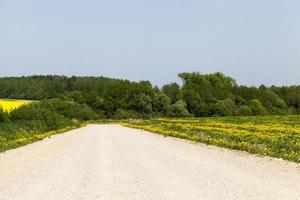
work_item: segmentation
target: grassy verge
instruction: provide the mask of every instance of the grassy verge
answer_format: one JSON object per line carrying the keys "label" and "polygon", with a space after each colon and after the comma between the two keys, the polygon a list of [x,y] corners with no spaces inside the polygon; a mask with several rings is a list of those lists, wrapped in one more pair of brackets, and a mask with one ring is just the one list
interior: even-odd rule
{"label": "grassy verge", "polygon": [[78,128],[84,125],[84,124],[77,123],[71,124],[69,126],[58,128],[60,129],[52,130],[46,130],[42,123],[39,123],[35,121],[21,121],[19,122],[12,122],[0,123],[0,152],[3,152],[7,150],[16,148],[37,141],[41,140],[45,138],[56,134],[63,133],[70,130]]}
{"label": "grassy verge", "polygon": [[160,119],[146,120],[124,121],[120,123],[123,125],[129,127],[142,129],[167,136],[175,137],[218,146],[233,149],[247,151],[247,152],[279,158],[300,163],[300,116],[264,116],[260,117],[227,117],[205,118],[173,119]]}

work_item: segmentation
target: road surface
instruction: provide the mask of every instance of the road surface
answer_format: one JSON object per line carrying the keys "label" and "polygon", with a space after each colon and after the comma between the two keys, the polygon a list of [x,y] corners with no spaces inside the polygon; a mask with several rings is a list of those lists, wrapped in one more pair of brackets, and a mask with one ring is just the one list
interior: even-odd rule
{"label": "road surface", "polygon": [[231,200],[251,199],[256,200],[290,200],[300,199],[300,165],[276,159],[266,158],[237,151],[233,151],[216,147],[193,143],[188,141],[158,135],[139,130],[127,128],[117,125],[89,125],[89,126],[56,136],[13,150],[0,154],[0,200],[54,200],[79,200],[83,199],[92,200],[198,200],[218,200],[222,199]]}

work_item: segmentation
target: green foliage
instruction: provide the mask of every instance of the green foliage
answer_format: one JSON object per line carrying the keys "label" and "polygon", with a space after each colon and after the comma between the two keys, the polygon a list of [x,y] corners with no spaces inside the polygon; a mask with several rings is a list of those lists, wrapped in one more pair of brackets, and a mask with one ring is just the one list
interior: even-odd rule
{"label": "green foliage", "polygon": [[298,111],[299,114],[300,112],[300,86],[293,86],[288,89],[286,99],[287,99],[287,103]]}
{"label": "green foliage", "polygon": [[138,115],[137,112],[130,110],[117,109],[114,116],[114,119],[136,119],[140,117]]}
{"label": "green foliage", "polygon": [[147,115],[151,114],[152,110],[152,100],[150,96],[142,93],[143,94],[140,94],[136,95],[132,101],[132,108],[136,111],[140,113],[142,117],[146,117]]}
{"label": "green foliage", "polygon": [[[49,109],[67,118],[86,120],[101,118],[114,118],[118,116],[128,116],[123,112],[129,112],[128,117],[134,115],[145,118],[154,117],[165,117],[170,115],[172,105],[181,100],[186,103],[186,108],[190,114],[196,117],[219,115],[235,115],[237,108],[245,105],[250,107],[254,115],[277,114],[291,114],[300,113],[300,86],[282,87],[267,87],[263,85],[258,88],[237,85],[233,79],[221,73],[207,74],[202,74],[197,72],[189,73],[179,73],[179,76],[183,82],[182,88],[176,83],[172,83],[164,85],[161,90],[156,86],[153,87],[149,81],[134,82],[126,80],[113,79],[102,77],[86,77],[42,76],[0,78],[0,98],[6,98],[36,100],[41,100]],[[44,100],[55,99],[50,101]]]}
{"label": "green foliage", "polygon": [[225,104],[227,108],[231,114],[235,114],[234,113],[236,109],[235,101],[230,98],[228,98],[222,101],[225,103]]}
{"label": "green foliage", "polygon": [[167,95],[170,99],[172,104],[176,102],[178,99],[179,101],[180,93],[180,86],[176,83],[169,83],[171,84],[167,84],[162,87],[162,92]]}
{"label": "green foliage", "polygon": [[222,74],[222,73],[207,74],[203,74],[195,72],[193,73],[180,73],[179,76],[182,79],[183,83],[183,89],[189,89],[194,91],[199,94],[200,97],[207,103],[209,99],[213,98],[220,99],[224,99],[228,97],[228,96],[236,85],[235,80]]}
{"label": "green foliage", "polygon": [[186,103],[184,101],[180,100],[178,100],[178,101],[171,105],[170,114],[171,117],[187,117],[191,116],[186,108]]}
{"label": "green foliage", "polygon": [[155,115],[167,116],[170,111],[170,107],[171,101],[169,97],[166,94],[162,93],[156,93],[152,103],[153,109],[153,111],[157,114]]}
{"label": "green foliage", "polygon": [[7,112],[5,111],[4,110],[1,106],[0,109],[0,123],[3,122],[9,121],[8,120],[9,117]]}
{"label": "green foliage", "polygon": [[253,114],[251,108],[249,106],[243,105],[239,107],[236,111],[236,115],[241,116],[249,116]]}
{"label": "green foliage", "polygon": [[208,111],[204,109],[204,103],[203,103],[201,98],[199,94],[193,90],[188,89],[184,89],[182,92],[182,97],[184,102],[186,102],[187,107],[188,111],[196,117],[204,116],[206,115]]}
{"label": "green foliage", "polygon": [[273,114],[284,114],[285,111],[286,113],[287,107],[286,101],[285,103],[283,99],[282,99],[274,92],[268,89],[263,89],[260,93],[260,99],[263,105]]}
{"label": "green foliage", "polygon": [[[160,117],[190,117],[244,115],[256,115],[255,119],[259,119],[258,115],[277,114],[283,115],[292,114],[300,114],[300,86],[282,87],[270,86],[250,87],[237,85],[233,79],[220,73],[204,74],[194,72],[192,73],[180,73],[179,76],[183,82],[182,88],[176,83],[165,84],[161,90],[156,86],[153,87],[149,81],[134,82],[126,80],[113,79],[102,77],[86,77],[42,76],[0,78],[0,98],[16,99],[39,100],[14,110],[9,114],[0,108],[0,151],[21,145],[45,137],[38,134],[76,126],[86,120],[108,119],[112,118],[117,119],[153,118]],[[234,120],[236,118],[225,118]]]}
{"label": "green foliage", "polygon": [[[2,123],[0,123],[0,152],[2,152],[6,150],[18,147],[50,136],[59,133],[65,132],[74,128],[78,128],[80,125],[79,123],[75,123],[69,124],[60,129],[58,129],[52,130],[50,126],[51,126],[51,122],[47,123],[40,121],[31,120],[29,121],[9,121]],[[55,120],[55,118],[52,119]]]}
{"label": "green foliage", "polygon": [[267,111],[266,110],[260,101],[261,100],[255,99],[254,99],[250,101],[249,106],[251,108],[253,116],[254,115],[262,115],[267,114]]}
{"label": "green foliage", "polygon": [[84,120],[88,120],[97,119],[98,117],[96,113],[88,106],[85,104],[80,104],[73,101],[67,101],[62,99],[54,98],[56,99],[45,100],[41,101],[40,106],[51,111],[59,114],[67,118],[73,119]]}
{"label": "green foliage", "polygon": [[32,104],[25,105],[17,109],[12,111],[10,115],[12,120],[15,121],[37,121],[40,123],[44,123],[47,130],[56,130],[64,127],[69,124],[70,124],[70,121],[62,115],[59,114],[55,112],[45,108],[39,103],[34,103]]}
{"label": "green foliage", "polygon": [[215,105],[215,109],[214,111],[215,115],[220,116],[228,116],[233,115],[231,108],[228,106],[224,100],[222,100],[218,102]]}

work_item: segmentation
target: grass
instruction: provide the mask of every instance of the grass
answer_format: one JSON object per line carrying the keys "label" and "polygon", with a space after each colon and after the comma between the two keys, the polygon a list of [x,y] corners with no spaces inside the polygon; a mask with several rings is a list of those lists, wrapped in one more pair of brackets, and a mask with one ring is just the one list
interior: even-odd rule
{"label": "grass", "polygon": [[4,99],[0,99],[0,107],[2,107],[5,111],[9,112],[13,110],[22,106],[23,105],[29,104],[29,103],[33,101],[25,100],[16,100]]}
{"label": "grass", "polygon": [[56,130],[52,130],[50,131],[45,129],[45,127],[42,122],[40,123],[36,121],[19,121],[15,122],[10,122],[0,123],[0,152],[3,152],[7,150],[16,148],[33,142],[38,141],[50,136],[61,133],[84,126],[84,124],[80,124],[78,123],[61,128]]}
{"label": "grass", "polygon": [[129,127],[142,129],[167,136],[177,137],[207,144],[239,150],[248,151],[246,152],[280,158],[300,163],[300,116],[260,116],[256,117],[225,117],[203,118],[173,119],[161,119],[143,120],[125,121],[120,123],[123,125]]}

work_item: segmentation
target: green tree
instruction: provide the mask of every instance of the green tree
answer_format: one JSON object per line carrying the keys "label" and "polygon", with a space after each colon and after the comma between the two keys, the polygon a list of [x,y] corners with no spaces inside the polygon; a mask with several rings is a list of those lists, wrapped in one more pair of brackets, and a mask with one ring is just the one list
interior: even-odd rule
{"label": "green tree", "polygon": [[172,104],[179,100],[180,92],[180,86],[176,83],[169,83],[171,84],[167,84],[162,87],[162,92],[167,95],[170,99]]}
{"label": "green tree", "polygon": [[250,107],[245,105],[243,105],[239,107],[236,111],[236,115],[241,116],[248,116],[252,115],[252,111]]}
{"label": "green tree", "polygon": [[167,116],[170,111],[171,100],[170,99],[166,94],[162,93],[156,93],[154,98],[152,102],[153,104],[153,110],[156,114],[164,116]]}
{"label": "green tree", "polygon": [[186,108],[186,103],[184,101],[180,100],[178,100],[178,101],[171,105],[171,109],[170,116],[173,117],[187,117],[191,116]]}
{"label": "green tree", "polygon": [[222,101],[218,101],[215,105],[215,114],[219,116],[228,116],[233,115],[233,114],[231,110],[228,106],[224,100],[220,100]]}
{"label": "green tree", "polygon": [[267,111],[266,110],[260,101],[261,100],[255,99],[254,99],[250,101],[249,106],[251,108],[253,115],[262,115],[267,114]]}
{"label": "green tree", "polygon": [[192,90],[186,89],[185,88],[182,92],[182,96],[183,100],[186,104],[186,106],[189,112],[190,113],[197,117],[204,116],[208,113],[207,112],[205,109],[205,106],[199,94]]}
{"label": "green tree", "polygon": [[267,110],[273,114],[283,114],[287,112],[287,109],[288,107],[285,101],[282,99],[274,92],[261,86],[262,90],[261,88],[260,95],[260,99],[265,108],[267,108]]}

